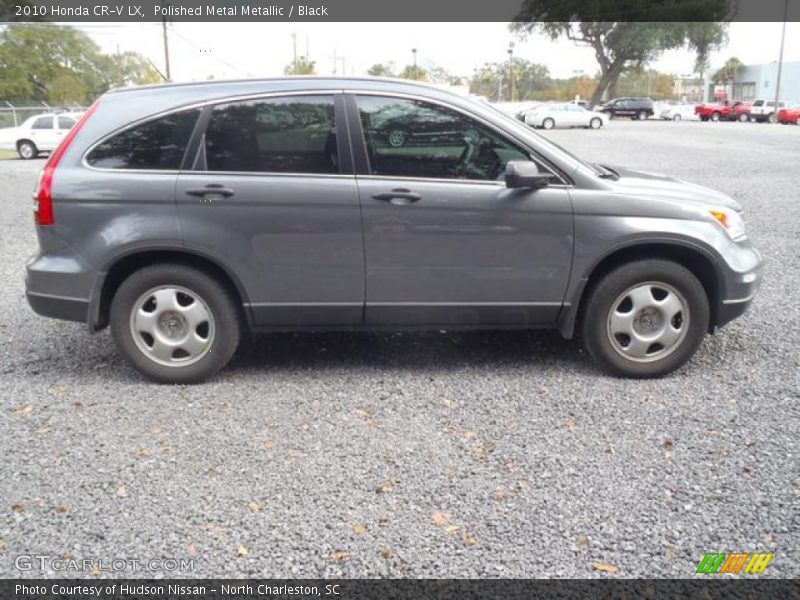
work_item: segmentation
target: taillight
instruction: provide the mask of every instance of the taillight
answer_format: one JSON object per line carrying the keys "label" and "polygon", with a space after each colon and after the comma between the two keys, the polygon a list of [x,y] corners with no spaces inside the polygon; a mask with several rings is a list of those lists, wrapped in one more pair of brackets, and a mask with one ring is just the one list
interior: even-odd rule
{"label": "taillight", "polygon": [[52,191],[53,175],[62,157],[81,128],[93,113],[99,104],[99,98],[89,108],[74,125],[56,149],[50,155],[41,173],[39,183],[33,196],[34,200],[34,214],[36,224],[40,226],[52,226],[54,222]]}

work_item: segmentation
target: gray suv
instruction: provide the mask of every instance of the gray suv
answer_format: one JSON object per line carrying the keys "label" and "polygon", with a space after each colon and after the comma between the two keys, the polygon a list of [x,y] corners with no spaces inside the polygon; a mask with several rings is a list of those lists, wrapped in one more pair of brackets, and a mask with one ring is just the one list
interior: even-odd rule
{"label": "gray suv", "polygon": [[747,240],[739,204],[722,193],[664,176],[587,163],[489,106],[421,84],[373,79],[290,78],[270,80],[182,84],[112,91],[96,101],[48,160],[33,196],[40,251],[27,262],[27,299],[40,315],[85,322],[92,333],[109,325],[118,350],[144,375],[162,382],[196,382],[211,376],[229,361],[246,331],[387,329],[557,328],[567,339],[579,332],[589,353],[607,370],[622,376],[647,377],[665,375],[690,359],[705,335],[746,311],[760,280],[761,258]]}

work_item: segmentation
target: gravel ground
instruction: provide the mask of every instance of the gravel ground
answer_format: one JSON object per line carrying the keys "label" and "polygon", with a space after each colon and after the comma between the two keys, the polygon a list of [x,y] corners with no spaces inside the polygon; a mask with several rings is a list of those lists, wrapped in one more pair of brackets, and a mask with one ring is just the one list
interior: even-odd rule
{"label": "gravel ground", "polygon": [[[0,161],[0,301],[0,577],[55,575],[54,571],[19,573],[14,566],[17,555],[40,554],[81,560],[192,558],[195,567],[181,576],[606,577],[592,563],[615,565],[621,577],[690,577],[705,551],[774,551],[766,576],[800,577],[798,424],[800,309],[795,302],[800,278],[800,211],[796,159],[800,152],[800,127],[728,123],[613,122],[601,131],[554,131],[546,134],[588,159],[666,172],[724,190],[745,205],[750,235],[768,260],[765,282],[749,313],[706,341],[689,366],[660,381],[625,381],[603,375],[577,346],[551,333],[273,335],[244,347],[221,376],[204,386],[174,387],[147,384],[117,356],[107,331],[91,338],[81,325],[38,318],[26,305],[23,292],[23,262],[35,249],[29,193],[42,162]],[[124,570],[126,575],[175,575],[165,570],[149,573]]]}

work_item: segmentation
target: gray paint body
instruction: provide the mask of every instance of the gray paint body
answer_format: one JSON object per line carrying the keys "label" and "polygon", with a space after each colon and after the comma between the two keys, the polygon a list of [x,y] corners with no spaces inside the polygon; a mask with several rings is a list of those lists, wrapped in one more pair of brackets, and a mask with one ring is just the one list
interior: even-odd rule
{"label": "gray paint body", "polygon": [[[173,250],[210,259],[236,283],[251,326],[261,329],[391,327],[557,327],[569,338],[585,285],[597,263],[617,250],[653,242],[686,248],[712,261],[719,293],[717,326],[743,311],[758,285],[761,257],[747,242],[734,243],[704,212],[707,205],[739,206],[724,194],[666,177],[622,170],[619,181],[600,178],[593,169],[492,108],[433,88],[410,83],[352,79],[293,78],[274,80],[174,85],[107,93],[62,158],[53,181],[55,226],[38,228],[40,252],[28,262],[26,284],[30,304],[40,314],[85,321],[93,331],[99,324],[99,298],[107,273],[119,259],[147,250]],[[321,92],[345,95],[367,93],[408,96],[446,104],[469,115],[523,145],[562,176],[561,182],[539,190],[508,189],[500,182],[379,177],[358,171],[359,140],[351,139],[352,127],[340,132],[340,151],[352,152],[354,171],[338,175],[309,175],[101,170],[86,166],[81,160],[94,143],[133,123],[174,109],[226,99],[276,94]],[[421,194],[419,202],[401,206],[373,199],[371,195],[401,187]],[[235,195],[206,202],[185,192],[212,183],[235,189]],[[337,100],[337,123],[342,121],[344,103]]]}

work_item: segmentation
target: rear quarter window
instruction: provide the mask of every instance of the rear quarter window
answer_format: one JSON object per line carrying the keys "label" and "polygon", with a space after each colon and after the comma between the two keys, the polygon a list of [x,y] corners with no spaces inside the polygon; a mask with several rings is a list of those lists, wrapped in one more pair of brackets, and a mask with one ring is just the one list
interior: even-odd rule
{"label": "rear quarter window", "polygon": [[135,125],[116,134],[98,144],[86,155],[86,163],[93,167],[111,169],[162,170],[178,170],[180,166],[194,126],[200,113],[200,108],[173,113]]}

